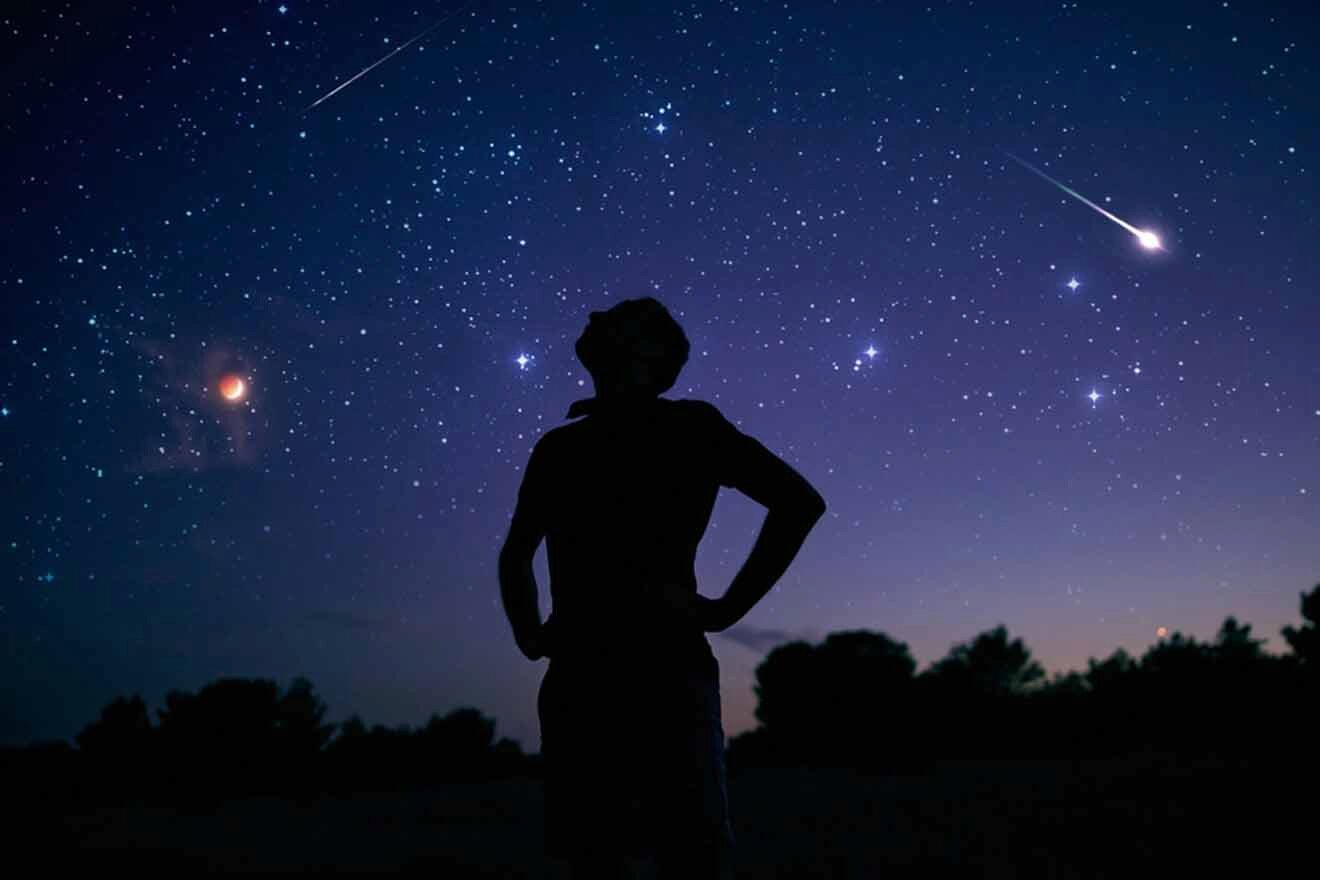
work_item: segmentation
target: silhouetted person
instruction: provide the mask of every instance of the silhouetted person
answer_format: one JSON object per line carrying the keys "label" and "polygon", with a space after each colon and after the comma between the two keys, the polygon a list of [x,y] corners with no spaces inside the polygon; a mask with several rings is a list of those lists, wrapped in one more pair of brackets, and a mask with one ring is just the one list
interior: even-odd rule
{"label": "silhouetted person", "polygon": [[[532,449],[499,565],[502,598],[519,648],[530,659],[551,658],[537,698],[545,781],[545,854],[569,860],[575,877],[626,877],[632,858],[655,856],[664,877],[717,877],[727,849],[733,845],[724,766],[718,663],[704,635],[735,625],[780,578],[827,507],[821,495],[791,467],[733,425],[710,403],[659,397],[672,387],[689,354],[689,340],[662,304],[650,297],[623,301],[606,312],[594,312],[574,350],[594,381],[596,397],[574,402],[567,417],[583,419],[548,431]],[[698,594],[693,561],[721,486],[735,488],[769,509],[750,556],[723,596],[714,600]],[[553,614],[541,624],[533,568],[534,552],[546,538]]]}

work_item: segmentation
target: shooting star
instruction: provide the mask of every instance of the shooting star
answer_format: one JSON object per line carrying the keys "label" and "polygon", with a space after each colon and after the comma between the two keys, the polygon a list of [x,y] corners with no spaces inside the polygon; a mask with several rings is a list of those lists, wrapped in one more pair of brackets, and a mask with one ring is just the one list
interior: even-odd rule
{"label": "shooting star", "polygon": [[1008,156],[1031,171],[1054,185],[1067,194],[1072,196],[1117,224],[1136,237],[1141,246],[1148,250],[1163,250],[1162,243],[1159,237],[1152,231],[1140,229],[1130,224],[1056,180],[1034,166],[1012,154],[1008,152]]}
{"label": "shooting star", "polygon": [[428,35],[438,27],[445,22],[473,6],[476,2],[472,2],[449,14],[444,16],[429,27],[382,57],[310,104],[303,112],[308,112],[333,96],[397,54]]}

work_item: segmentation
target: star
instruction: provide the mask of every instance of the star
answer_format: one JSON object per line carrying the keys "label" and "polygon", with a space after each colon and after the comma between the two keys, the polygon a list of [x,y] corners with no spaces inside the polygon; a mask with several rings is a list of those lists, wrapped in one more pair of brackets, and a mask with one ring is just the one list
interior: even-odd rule
{"label": "star", "polygon": [[11,411],[6,407],[0,407],[0,416],[8,417]]}
{"label": "star", "polygon": [[655,127],[655,129],[658,133],[662,133],[668,129],[661,120]]}
{"label": "star", "polygon": [[875,349],[873,345],[863,352],[869,357],[873,359],[878,354],[878,350]]}
{"label": "star", "polygon": [[280,5],[276,10],[281,14],[286,14],[289,8],[285,5]]}
{"label": "star", "polygon": [[530,360],[525,354],[520,354],[518,358],[515,359],[519,365],[521,369],[525,369]]}
{"label": "star", "polygon": [[1074,292],[1081,285],[1074,276],[1066,285]]}
{"label": "star", "polygon": [[1096,401],[1102,396],[1093,388],[1087,396],[1091,401],[1094,407]]}

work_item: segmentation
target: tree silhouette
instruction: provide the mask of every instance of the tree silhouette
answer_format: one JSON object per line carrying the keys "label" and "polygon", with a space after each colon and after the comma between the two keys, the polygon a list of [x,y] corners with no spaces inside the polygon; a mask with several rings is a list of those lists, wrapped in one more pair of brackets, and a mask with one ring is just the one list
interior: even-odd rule
{"label": "tree silhouette", "polygon": [[830,762],[859,767],[874,767],[890,762],[910,744],[913,722],[911,715],[913,680],[916,665],[907,645],[882,634],[863,630],[831,633],[815,651],[816,691],[823,731],[832,734],[820,746],[826,750],[822,757],[834,756]]}
{"label": "tree silhouette", "polygon": [[1044,670],[1020,639],[1010,640],[1005,626],[1001,625],[977,635],[971,641],[953,645],[948,654],[923,672],[917,679],[919,702],[930,723],[924,745],[950,754],[975,755],[1026,749],[1030,744],[1024,722],[1027,706],[1026,695],[1044,679]]}
{"label": "tree silhouette", "polygon": [[276,725],[291,752],[295,754],[318,754],[333,735],[337,725],[320,723],[328,707],[315,695],[312,683],[307,678],[297,677],[291,684],[277,705]]}
{"label": "tree silhouette", "polygon": [[368,728],[358,714],[354,714],[339,726],[339,735],[336,739],[335,743],[354,742],[367,736]]}
{"label": "tree silhouette", "polygon": [[1139,662],[1120,647],[1103,660],[1089,658],[1085,678],[1091,696],[1073,717],[1062,719],[1064,726],[1071,731],[1081,750],[1095,755],[1120,753],[1136,745],[1142,737],[1143,725],[1140,706],[1136,703]]}
{"label": "tree silhouette", "polygon": [[325,709],[305,679],[297,679],[283,697],[276,682],[264,679],[222,678],[203,687],[196,695],[173,690],[166,695],[166,706],[159,710],[161,738],[170,784],[179,791],[244,793],[287,790],[307,781],[313,759],[333,727],[319,724]]}
{"label": "tree silhouette", "polygon": [[149,747],[153,728],[146,705],[141,696],[135,695],[129,698],[120,697],[103,707],[99,718],[86,726],[74,739],[81,751],[89,755],[108,755],[120,760],[130,760],[134,757],[143,755]]}
{"label": "tree silhouette", "polygon": [[[1142,657],[1133,703],[1138,721],[1144,722],[1145,732],[1144,742],[1148,747],[1176,741],[1180,750],[1199,753],[1209,748],[1218,731],[1211,728],[1211,722],[1218,724],[1232,707],[1217,673],[1219,669],[1217,647],[1175,631],[1167,638],[1151,646]],[[1234,622],[1227,628],[1229,641],[1238,638]],[[1211,705],[1217,706],[1217,711],[1211,712]]]}
{"label": "tree silhouette", "polygon": [[154,781],[152,774],[154,766],[149,762],[157,733],[151,722],[145,702],[139,695],[117,698],[102,708],[99,718],[85,726],[75,739],[84,764],[84,777],[89,785],[97,790],[114,793],[114,799],[129,798],[149,788]]}
{"label": "tree silhouette", "polygon": [[758,700],[754,714],[780,748],[784,762],[791,762],[799,755],[807,755],[816,740],[816,727],[820,722],[813,661],[815,648],[806,641],[797,640],[776,646],[756,668],[754,690]]}
{"label": "tree silhouette", "polygon": [[765,735],[739,743],[738,755],[730,757],[733,764],[755,752],[757,759],[804,766],[839,765],[866,767],[885,763],[905,748],[912,735],[911,699],[915,663],[906,645],[874,631],[856,630],[831,633],[819,647],[799,640],[775,647],[757,669],[754,690],[758,697],[756,716],[765,726]]}
{"label": "tree silhouette", "polygon": [[975,636],[972,641],[954,645],[947,656],[934,664],[922,675],[938,683],[944,689],[981,697],[993,697],[1024,694],[1045,676],[1044,670],[1039,663],[1032,659],[1030,651],[1020,639],[1009,640],[1006,628],[1001,625]]}
{"label": "tree silhouette", "polygon": [[1132,676],[1137,671],[1137,663],[1124,649],[1118,648],[1104,661],[1098,661],[1093,658],[1088,659],[1088,669],[1085,676],[1088,685],[1094,693],[1116,692],[1130,685]]}
{"label": "tree silhouette", "polygon": [[456,779],[467,781],[481,778],[489,769],[489,754],[494,738],[495,722],[474,708],[464,707],[452,711],[444,717],[434,714],[418,735],[418,744],[425,756],[429,777],[436,779]]}
{"label": "tree silhouette", "polygon": [[339,726],[339,733],[323,751],[327,787],[338,792],[414,789],[452,781],[474,781],[535,772],[535,764],[516,741],[506,738],[494,742],[495,720],[470,707],[460,707],[443,716],[433,714],[426,725],[416,730],[405,724],[393,729],[379,724],[369,729],[359,716],[353,715]]}
{"label": "tree silhouette", "polygon": [[1282,634],[1289,645],[1296,660],[1314,672],[1320,667],[1320,582],[1310,592],[1301,594],[1301,615],[1306,622],[1299,628],[1288,626],[1283,627]]}

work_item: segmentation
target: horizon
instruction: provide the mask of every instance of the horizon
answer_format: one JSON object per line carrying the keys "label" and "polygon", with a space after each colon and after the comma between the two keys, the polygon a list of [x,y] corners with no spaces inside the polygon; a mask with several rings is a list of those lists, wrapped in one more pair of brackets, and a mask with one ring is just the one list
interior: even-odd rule
{"label": "horizon", "polygon": [[[288,681],[280,681],[267,676],[221,676],[221,678],[273,679],[283,692],[295,678],[306,678],[311,684],[318,697],[327,704],[323,722],[334,726],[332,738],[339,736],[344,723],[355,717],[362,721],[368,730],[383,727],[393,730],[407,729],[413,732],[423,727],[434,717],[442,717],[453,710],[467,708],[477,709],[483,715],[496,721],[495,739],[508,738],[518,743],[525,754],[539,753],[539,744],[533,739],[534,748],[521,738],[511,735],[508,730],[502,729],[500,719],[480,705],[449,706],[433,710],[420,719],[386,722],[367,717],[356,711],[348,711],[340,715],[334,711],[334,706],[325,701],[324,694],[317,690],[315,677],[308,675],[295,676]],[[1140,662],[1146,651],[1134,652],[1118,646],[1104,656],[1087,658],[1087,663],[1081,666],[1067,669],[1054,669],[1042,663],[1045,674],[1038,684],[1043,685],[1072,674],[1087,675],[1090,661],[1102,662],[1114,656],[1118,651],[1123,650],[1136,662]],[[1233,615],[1227,615],[1220,625],[1230,619],[1249,630],[1253,640],[1262,640],[1261,650],[1266,656],[1277,658],[1290,655],[1291,650],[1281,636],[1278,640],[1284,643],[1282,651],[1271,650],[1270,639],[1257,631],[1250,621],[1244,621]],[[0,741],[0,747],[17,747],[48,744],[52,742],[65,742],[77,748],[76,735],[99,716],[100,706],[96,714],[90,717],[69,737],[50,737],[20,742]],[[115,695],[108,703],[117,698],[141,697],[145,702],[152,725],[160,724],[158,710],[164,707],[167,691],[161,693],[158,699],[152,700],[139,690]],[[1194,634],[1173,630],[1148,645],[1147,650],[1160,642],[1172,641],[1179,638],[1205,645],[1214,645],[1219,626],[1210,638],[1201,638]],[[735,730],[726,720],[725,726],[726,740],[763,726],[753,718],[751,724]],[[928,671],[934,664],[948,655],[944,654],[923,663],[914,653],[913,658],[916,662],[914,677],[920,676]],[[836,632],[848,632],[857,630],[836,630],[818,637],[802,636],[799,640],[804,641],[818,648],[828,637]],[[183,690],[194,694],[217,679],[213,679]],[[967,644],[987,630],[972,635],[950,646],[949,650],[958,645]],[[862,627],[862,631],[893,637],[883,631]],[[1010,641],[1021,638],[1008,629],[1007,634]],[[726,637],[731,641],[747,646],[736,637]],[[1039,658],[1032,652],[1029,658],[1039,663]],[[728,693],[722,695],[726,704],[730,702]],[[761,654],[762,661],[774,647]],[[1024,644],[1030,652],[1031,646],[1024,639]],[[1297,622],[1304,622],[1299,612]],[[750,629],[746,627],[735,627],[731,629]],[[1315,587],[1320,590],[1320,581]],[[901,644],[906,645],[902,640],[896,640]],[[780,642],[776,646],[788,643]]]}

